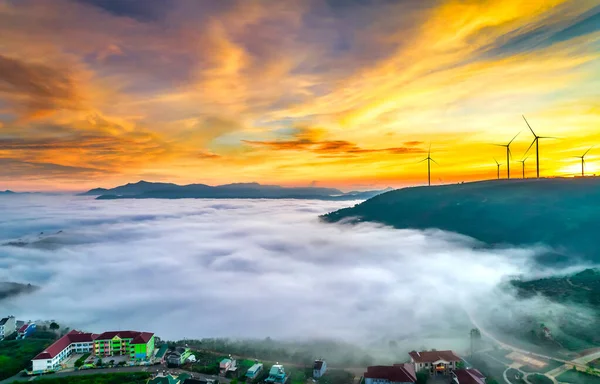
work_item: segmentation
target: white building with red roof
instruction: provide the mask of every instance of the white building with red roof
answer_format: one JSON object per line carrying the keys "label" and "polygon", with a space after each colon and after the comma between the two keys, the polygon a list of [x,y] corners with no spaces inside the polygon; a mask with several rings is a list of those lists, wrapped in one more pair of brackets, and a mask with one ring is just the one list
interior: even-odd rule
{"label": "white building with red roof", "polygon": [[63,361],[68,357],[74,353],[88,353],[93,351],[93,342],[98,335],[91,333],[85,333],[74,330],[72,330],[51,345],[42,352],[32,359],[32,369],[34,373],[40,373],[52,370],[59,370]]}
{"label": "white building with red roof", "polygon": [[457,369],[457,365],[462,359],[452,351],[447,350],[445,351],[426,351],[420,352],[414,351],[410,352],[411,362],[414,366],[416,373],[425,370],[431,375],[450,375],[453,370]]}

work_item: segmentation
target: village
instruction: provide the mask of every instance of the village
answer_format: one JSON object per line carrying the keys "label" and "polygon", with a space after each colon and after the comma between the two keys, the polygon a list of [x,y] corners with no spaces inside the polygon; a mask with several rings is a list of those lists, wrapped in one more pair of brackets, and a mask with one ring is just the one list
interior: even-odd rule
{"label": "village", "polygon": [[[293,384],[321,382],[327,384],[424,384],[428,382],[442,384],[495,384],[502,380],[507,384],[538,384],[579,383],[561,379],[575,372],[586,371],[589,376],[599,379],[597,371],[591,367],[600,360],[600,351],[594,351],[586,356],[570,361],[563,361],[504,347],[484,348],[474,356],[472,350],[467,359],[450,350],[410,351],[402,362],[389,365],[370,365],[361,370],[327,366],[326,357],[316,357],[310,366],[286,362],[268,361],[204,350],[194,347],[163,341],[152,332],[138,331],[107,331],[99,334],[65,329],[61,336],[31,358],[28,367],[15,377],[15,381],[97,374],[112,374],[136,372],[143,376],[146,384],[235,384],[240,383]],[[38,334],[58,329],[59,325],[53,322],[38,324],[32,322],[18,321],[12,316],[0,319],[0,348],[3,342],[24,343]],[[478,330],[471,330],[472,342],[479,340]],[[5,380],[1,384],[12,382]]]}

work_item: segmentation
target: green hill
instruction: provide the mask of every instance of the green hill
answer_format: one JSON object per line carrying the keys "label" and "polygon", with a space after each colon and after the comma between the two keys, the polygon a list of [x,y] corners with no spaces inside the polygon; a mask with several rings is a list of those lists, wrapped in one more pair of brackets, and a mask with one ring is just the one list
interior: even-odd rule
{"label": "green hill", "polygon": [[426,229],[437,228],[470,236],[489,245],[528,245],[541,244],[553,247],[555,251],[545,255],[541,261],[545,263],[555,263],[580,257],[592,261],[600,261],[600,255],[597,251],[597,230],[600,226],[600,177],[566,178],[488,181],[441,186],[405,188],[381,194],[351,208],[347,208],[324,215],[322,219],[329,222],[347,221],[355,223],[366,221],[378,222],[398,228]]}

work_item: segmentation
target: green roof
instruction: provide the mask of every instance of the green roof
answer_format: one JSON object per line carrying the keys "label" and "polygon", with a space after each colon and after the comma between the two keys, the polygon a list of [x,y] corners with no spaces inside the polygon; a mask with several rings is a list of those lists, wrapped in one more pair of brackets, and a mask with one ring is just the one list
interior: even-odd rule
{"label": "green roof", "polygon": [[162,344],[159,349],[156,355],[157,358],[162,358],[165,354],[168,349],[168,345],[166,344]]}

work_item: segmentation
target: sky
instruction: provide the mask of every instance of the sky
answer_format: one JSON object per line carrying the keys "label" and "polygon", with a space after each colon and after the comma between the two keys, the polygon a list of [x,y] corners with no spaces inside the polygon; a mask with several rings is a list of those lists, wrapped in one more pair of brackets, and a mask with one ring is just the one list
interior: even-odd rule
{"label": "sky", "polygon": [[[335,339],[363,345],[398,340],[401,348],[451,348],[460,340],[465,348],[472,325],[462,310],[473,313],[481,324],[489,317],[499,322],[494,306],[501,308],[504,315],[519,310],[561,313],[562,307],[539,298],[518,300],[508,292],[501,292],[496,287],[510,276],[523,275],[530,277],[546,272],[532,262],[543,249],[508,247],[500,249],[483,249],[472,238],[440,231],[398,230],[367,222],[354,226],[319,222],[318,215],[348,205],[341,202],[293,200],[141,200],[132,205],[130,200],[98,201],[90,197],[70,196],[18,195],[0,199],[0,280],[34,284],[41,288],[34,293],[0,301],[0,312],[25,320],[55,320],[63,326],[97,332],[123,328],[154,332],[162,338],[238,337],[288,339]],[[19,240],[28,244],[24,247],[6,245]],[[289,227],[294,227],[294,236],[289,235]]]}
{"label": "sky", "polygon": [[[600,139],[600,6],[597,0],[467,0],[292,0],[288,1],[206,0],[0,0],[0,189],[69,191],[114,186],[140,180],[216,184],[251,181],[290,186],[330,186],[347,190],[423,184],[427,178],[426,163],[419,163],[431,147],[433,184],[494,178],[496,174],[495,158],[502,163],[502,176],[506,175],[506,149],[492,144],[504,144],[521,131],[512,148],[512,176],[521,176],[521,161],[533,137],[521,116],[525,115],[538,135],[558,138],[540,140],[541,176],[571,176],[581,172],[580,156]],[[600,148],[588,154],[587,173],[600,172]],[[534,176],[535,158],[530,156],[526,163],[527,176]]]}

